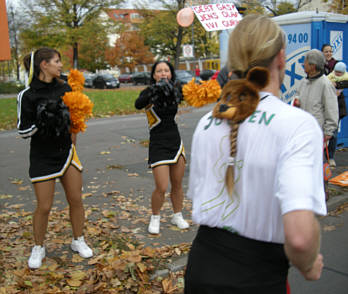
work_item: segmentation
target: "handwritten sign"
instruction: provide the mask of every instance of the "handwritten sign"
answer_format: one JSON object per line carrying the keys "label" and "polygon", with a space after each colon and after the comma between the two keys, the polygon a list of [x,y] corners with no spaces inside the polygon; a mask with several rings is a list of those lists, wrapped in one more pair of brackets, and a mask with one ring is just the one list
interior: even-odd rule
{"label": "handwritten sign", "polygon": [[238,11],[234,5],[230,3],[220,3],[216,4],[209,4],[205,5],[193,6],[192,8],[196,16],[203,26],[206,31],[228,30],[236,26],[242,18]]}

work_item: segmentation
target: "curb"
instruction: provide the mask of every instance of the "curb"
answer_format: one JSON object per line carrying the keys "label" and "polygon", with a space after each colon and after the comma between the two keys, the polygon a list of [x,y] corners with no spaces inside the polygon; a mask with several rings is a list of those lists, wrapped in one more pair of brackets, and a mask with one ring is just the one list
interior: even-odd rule
{"label": "curb", "polygon": [[348,194],[344,194],[342,195],[338,195],[333,197],[327,201],[327,208],[328,212],[332,211],[339,207],[341,205],[347,202],[348,202]]}
{"label": "curb", "polygon": [[[166,265],[166,269],[158,270],[150,277],[151,280],[155,279],[159,277],[163,277],[167,276],[170,272],[176,272],[184,269],[187,263],[188,257],[188,255],[186,255],[181,257],[173,262]],[[343,194],[345,195],[340,195],[333,197],[327,201],[327,208],[328,212],[335,210],[337,208],[341,205],[347,202],[348,202],[348,194]]]}

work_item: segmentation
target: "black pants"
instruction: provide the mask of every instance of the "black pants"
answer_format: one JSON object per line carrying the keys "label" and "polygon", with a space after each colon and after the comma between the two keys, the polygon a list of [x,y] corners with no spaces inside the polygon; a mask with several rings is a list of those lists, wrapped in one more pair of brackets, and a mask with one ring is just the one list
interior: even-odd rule
{"label": "black pants", "polygon": [[223,229],[213,228],[205,226],[201,226],[192,245],[185,274],[185,294],[265,294],[285,294],[289,264],[284,252],[283,245],[279,244],[258,241],[239,236]]}

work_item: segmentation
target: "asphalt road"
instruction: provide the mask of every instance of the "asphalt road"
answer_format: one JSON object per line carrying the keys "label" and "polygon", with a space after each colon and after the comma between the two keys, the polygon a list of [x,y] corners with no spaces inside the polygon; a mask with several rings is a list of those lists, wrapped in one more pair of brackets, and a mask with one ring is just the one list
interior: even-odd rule
{"label": "asphalt road", "polygon": [[[193,241],[197,226],[193,225],[189,229],[182,232],[177,230],[170,224],[171,206],[168,198],[162,210],[161,234],[157,236],[147,235],[147,226],[150,213],[150,198],[153,187],[153,180],[151,172],[147,167],[147,147],[148,131],[146,125],[146,119],[144,113],[135,115],[120,116],[104,119],[90,120],[86,132],[78,136],[77,148],[80,159],[84,166],[84,203],[86,207],[94,207],[118,210],[119,215],[129,215],[124,220],[120,220],[119,225],[125,230],[131,233],[141,241],[149,245],[158,246]],[[289,278],[293,293],[300,294],[314,293],[319,294],[348,294],[348,260],[347,256],[348,232],[348,211],[319,219],[323,227],[322,248],[325,263],[325,267],[322,278],[319,282],[305,282],[296,270],[291,268]],[[20,209],[31,211],[35,208],[35,197],[28,176],[28,164],[29,140],[24,140],[18,137],[15,131],[0,132],[0,213],[10,205],[20,205]],[[211,109],[211,105],[200,109],[185,108],[181,109],[177,120],[185,147],[188,160],[190,159],[191,140],[194,129],[200,117]],[[328,204],[331,210],[348,200],[347,189],[338,189]],[[336,174],[348,169],[348,162],[347,151],[337,152],[336,161],[338,166],[334,172]],[[57,192],[55,198],[54,206],[59,209],[67,206],[61,186],[57,184]],[[191,203],[186,199],[184,203],[184,216],[190,220]],[[188,165],[184,179],[184,191],[187,190]],[[185,265],[185,258],[176,262]]]}

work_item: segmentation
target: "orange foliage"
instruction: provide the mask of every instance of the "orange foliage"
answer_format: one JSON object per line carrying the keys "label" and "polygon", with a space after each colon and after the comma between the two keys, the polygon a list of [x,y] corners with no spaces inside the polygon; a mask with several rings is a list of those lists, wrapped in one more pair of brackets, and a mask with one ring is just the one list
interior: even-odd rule
{"label": "orange foliage", "polygon": [[110,49],[106,52],[106,58],[108,62],[111,66],[125,67],[129,67],[132,72],[137,64],[146,64],[153,63],[154,57],[152,53],[150,52],[149,47],[144,45],[144,38],[136,32],[124,32],[117,40],[114,47]]}

